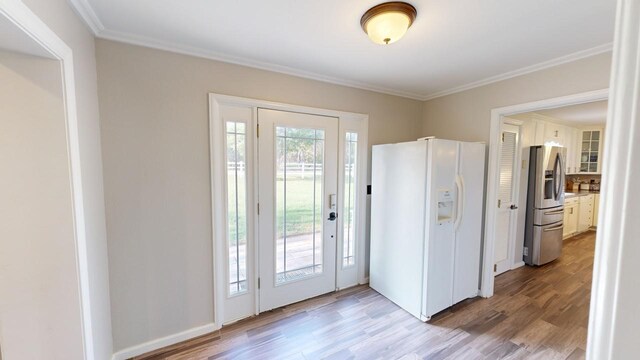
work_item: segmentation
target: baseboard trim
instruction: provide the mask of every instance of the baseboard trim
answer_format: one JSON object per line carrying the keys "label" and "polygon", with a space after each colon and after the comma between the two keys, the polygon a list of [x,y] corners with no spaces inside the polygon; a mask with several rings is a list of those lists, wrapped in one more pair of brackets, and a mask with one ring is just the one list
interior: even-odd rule
{"label": "baseboard trim", "polygon": [[512,270],[516,269],[525,265],[525,262],[524,261],[520,261],[515,263],[514,263],[511,268],[511,270]]}
{"label": "baseboard trim", "polygon": [[217,329],[215,323],[211,323],[205,325],[189,329],[182,332],[170,335],[143,343],[141,344],[126,348],[113,354],[112,360],[124,360],[172,345],[184,341],[215,331]]}

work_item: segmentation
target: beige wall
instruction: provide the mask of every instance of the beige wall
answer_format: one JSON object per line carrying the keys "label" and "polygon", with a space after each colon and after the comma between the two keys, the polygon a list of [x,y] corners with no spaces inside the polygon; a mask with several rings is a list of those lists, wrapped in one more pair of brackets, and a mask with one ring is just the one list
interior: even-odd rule
{"label": "beige wall", "polygon": [[606,88],[609,86],[611,54],[606,53],[503,81],[428,101],[424,105],[421,135],[426,136],[432,135],[442,138],[447,138],[466,141],[489,141],[491,109],[500,107]]}
{"label": "beige wall", "polygon": [[84,216],[86,228],[91,303],[92,329],[94,337],[95,358],[99,360],[111,358],[112,352],[108,268],[102,168],[98,103],[97,93],[94,37],[71,8],[67,0],[22,0],[30,9],[72,49],[74,63],[81,159],[84,203]]}
{"label": "beige wall", "polygon": [[67,153],[61,70],[58,61],[0,51],[0,147],[0,200],[0,324],[0,340],[5,359],[81,359],[83,355],[81,312],[77,274],[69,170]]}
{"label": "beige wall", "polygon": [[212,253],[207,94],[211,92],[323,108],[370,114],[369,140],[372,144],[410,140],[417,137],[419,122],[422,115],[422,102],[350,88],[229,64],[97,39],[98,71],[108,233],[114,343],[116,350],[213,322],[212,277]]}

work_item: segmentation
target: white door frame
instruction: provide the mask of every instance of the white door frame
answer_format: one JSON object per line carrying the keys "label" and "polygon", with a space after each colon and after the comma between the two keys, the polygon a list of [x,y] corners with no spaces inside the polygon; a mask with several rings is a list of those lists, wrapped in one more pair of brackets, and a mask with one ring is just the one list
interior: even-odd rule
{"label": "white door frame", "polygon": [[[223,134],[218,130],[222,128],[223,120],[221,113],[221,106],[232,106],[252,109],[254,124],[257,119],[257,109],[260,108],[327,116],[339,118],[339,137],[343,137],[344,131],[357,130],[359,134],[358,159],[358,171],[361,175],[357,180],[360,191],[356,199],[358,226],[356,230],[357,245],[355,249],[356,263],[356,272],[345,270],[340,266],[342,259],[336,259],[336,289],[362,284],[367,282],[365,275],[366,192],[369,143],[368,145],[368,124],[369,116],[365,114],[323,109],[219,94],[209,93],[209,116],[211,184],[212,228],[213,256],[213,270],[214,328],[219,329],[226,323],[224,317],[224,304],[227,281],[224,276],[225,270],[226,217],[225,213],[226,193],[224,179],[225,154]],[[253,256],[253,281],[258,278],[258,256]],[[258,291],[254,291],[254,314],[258,314],[259,310]],[[341,248],[341,228],[339,223],[337,247]],[[253,241],[259,245],[259,235],[256,231]],[[339,150],[345,139],[339,138]],[[257,229],[257,215],[252,225]],[[343,163],[340,158],[343,154],[339,153],[339,165]],[[254,289],[258,288],[255,283],[249,285]],[[339,170],[339,181],[343,181],[340,172]]]}
{"label": "white door frame", "polygon": [[[518,206],[520,202],[520,185],[522,153],[522,129],[523,121],[509,118],[504,118],[504,116],[500,126],[500,133],[504,132],[506,127],[513,126],[518,128],[517,142],[517,146],[515,150],[513,167],[514,169],[512,176],[512,187],[511,202]],[[514,258],[517,232],[518,218],[518,212],[522,210],[519,208],[515,211],[511,211],[509,223],[509,231],[507,247],[508,256],[507,257],[509,267],[507,271],[524,265],[524,261],[518,261]],[[500,155],[502,148],[502,143],[500,141],[498,153]]]}
{"label": "white door frame", "polygon": [[589,328],[587,347],[587,359],[616,359],[629,358],[638,353],[640,346],[637,340],[637,332],[640,321],[640,293],[637,273],[638,265],[637,256],[640,252],[640,224],[637,220],[640,213],[640,193],[636,190],[640,177],[640,167],[638,161],[640,157],[640,0],[618,0],[611,80],[611,94],[608,110],[608,121],[605,133],[601,200],[595,254],[594,273],[590,307]]}
{"label": "white door frame", "polygon": [[60,61],[61,65],[65,121],[72,200],[72,213],[74,229],[75,254],[80,297],[84,359],[95,359],[91,314],[86,231],[85,221],[80,150],[73,57],[72,50],[36,15],[23,3],[18,0],[0,0],[0,15],[8,19],[50,54],[53,59]]}
{"label": "white door frame", "polygon": [[498,167],[502,125],[505,117],[516,114],[580,104],[608,99],[609,89],[602,89],[593,91],[532,102],[493,109],[491,113],[491,126],[489,152],[489,166],[487,176],[487,200],[486,204],[485,243],[483,254],[482,278],[480,296],[485,297],[492,297],[494,292],[494,275],[493,271],[495,244],[495,231],[496,211],[499,171]]}

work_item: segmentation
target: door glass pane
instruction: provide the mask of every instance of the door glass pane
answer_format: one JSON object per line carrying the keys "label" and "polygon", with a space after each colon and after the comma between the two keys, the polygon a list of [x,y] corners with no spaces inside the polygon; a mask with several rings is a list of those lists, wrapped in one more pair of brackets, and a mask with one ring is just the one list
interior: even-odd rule
{"label": "door glass pane", "polygon": [[322,273],[323,215],[323,192],[324,130],[276,127],[276,285]]}
{"label": "door glass pane", "polygon": [[592,163],[590,164],[589,165],[589,172],[597,172],[597,163]]}
{"label": "door glass pane", "polygon": [[583,131],[583,141],[589,141],[591,136],[591,132],[589,131]]}
{"label": "door glass pane", "polygon": [[599,140],[600,136],[600,131],[594,131],[593,130],[591,139],[594,140]]}
{"label": "door glass pane", "polygon": [[247,292],[247,230],[246,195],[247,191],[246,180],[246,128],[244,123],[238,122],[226,122],[227,140],[227,218],[227,230],[229,261],[229,290],[231,295]]}
{"label": "door glass pane", "polygon": [[343,267],[351,266],[355,264],[354,250],[355,238],[355,221],[356,181],[357,147],[357,133],[346,132],[345,147],[344,191],[343,230]]}

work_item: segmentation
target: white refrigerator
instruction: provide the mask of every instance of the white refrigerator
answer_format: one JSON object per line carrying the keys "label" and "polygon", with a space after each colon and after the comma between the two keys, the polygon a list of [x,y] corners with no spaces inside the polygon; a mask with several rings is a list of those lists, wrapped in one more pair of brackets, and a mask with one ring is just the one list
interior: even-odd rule
{"label": "white refrigerator", "polygon": [[421,320],[426,322],[435,314],[465,299],[477,296],[479,292],[485,165],[485,144],[436,139],[429,139],[411,142],[373,146],[371,204],[370,286],[375,290]]}

